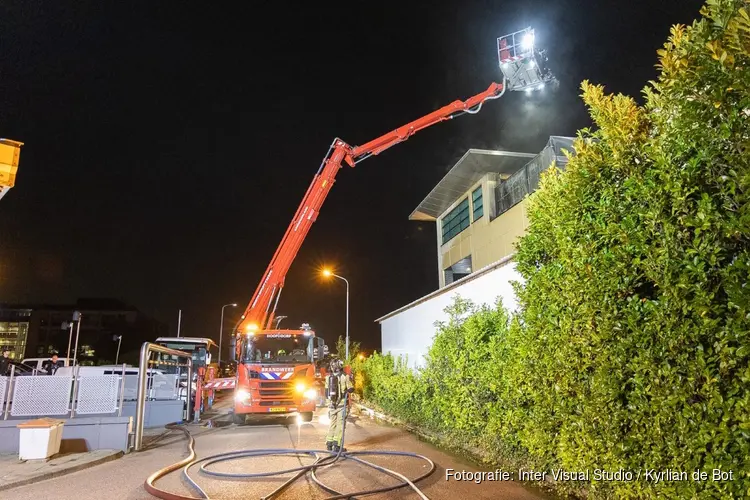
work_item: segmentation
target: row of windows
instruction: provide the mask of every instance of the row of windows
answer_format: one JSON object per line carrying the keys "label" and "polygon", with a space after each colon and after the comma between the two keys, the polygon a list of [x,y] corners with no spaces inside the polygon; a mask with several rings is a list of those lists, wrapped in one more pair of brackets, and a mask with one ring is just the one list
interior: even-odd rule
{"label": "row of windows", "polygon": [[483,200],[481,186],[473,191],[471,195],[471,204],[472,208],[470,221],[469,198],[464,199],[442,219],[441,223],[442,233],[442,244],[446,243],[467,228],[468,228],[471,222],[475,222],[483,216]]}
{"label": "row of windows", "polygon": [[442,240],[444,244],[468,227],[470,223],[469,202],[468,198],[463,200],[443,218],[441,226],[442,226]]}
{"label": "row of windows", "polygon": [[474,222],[483,216],[483,200],[481,186],[473,191],[472,196],[473,217],[472,219]]}

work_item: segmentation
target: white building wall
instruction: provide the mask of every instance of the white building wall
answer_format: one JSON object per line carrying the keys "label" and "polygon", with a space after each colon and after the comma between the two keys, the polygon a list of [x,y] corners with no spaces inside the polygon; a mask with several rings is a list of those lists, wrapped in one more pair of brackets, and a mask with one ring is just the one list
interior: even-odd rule
{"label": "white building wall", "polygon": [[436,331],[435,322],[449,319],[443,310],[452,303],[456,294],[477,304],[494,305],[497,299],[501,298],[505,308],[510,311],[515,311],[518,306],[515,294],[511,284],[512,281],[522,281],[511,256],[454,283],[406,306],[380,319],[381,329],[382,352],[398,356],[406,356],[410,367],[422,366],[426,355],[432,343]]}

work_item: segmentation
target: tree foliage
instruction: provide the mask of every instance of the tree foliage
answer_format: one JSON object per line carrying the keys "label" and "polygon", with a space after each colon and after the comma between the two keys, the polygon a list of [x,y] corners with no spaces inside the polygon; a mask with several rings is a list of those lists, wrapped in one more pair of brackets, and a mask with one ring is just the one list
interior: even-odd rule
{"label": "tree foliage", "polygon": [[361,342],[353,342],[350,337],[349,348],[349,358],[346,357],[346,340],[344,336],[339,336],[336,342],[336,354],[339,359],[343,360],[346,365],[351,365],[356,361],[361,350]]}
{"label": "tree foliage", "polygon": [[583,82],[583,99],[597,128],[580,131],[565,173],[552,169],[528,203],[529,230],[519,243],[516,261],[524,282],[516,287],[520,305],[519,316],[510,320],[501,307],[479,309],[459,299],[448,311],[449,321],[440,325],[424,369],[414,373],[388,356],[375,356],[365,363],[364,396],[401,417],[485,447],[498,457],[513,458],[547,468],[629,470],[734,471],[734,481],[612,482],[589,484],[593,497],[638,498],[743,498],[750,493],[750,228],[750,22],[748,3],[741,0],[709,0],[701,11],[702,18],[689,26],[676,25],[658,56],[659,77],[644,89],[644,106],[624,95],[607,95],[602,87]]}

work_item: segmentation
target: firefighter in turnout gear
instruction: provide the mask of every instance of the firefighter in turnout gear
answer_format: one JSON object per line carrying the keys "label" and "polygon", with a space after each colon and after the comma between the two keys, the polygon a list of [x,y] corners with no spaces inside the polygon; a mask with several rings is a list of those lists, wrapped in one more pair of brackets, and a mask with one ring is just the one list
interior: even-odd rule
{"label": "firefighter in turnout gear", "polygon": [[334,359],[330,365],[330,372],[326,379],[326,394],[329,404],[329,415],[330,423],[328,432],[326,438],[326,448],[330,451],[339,452],[342,445],[345,406],[346,400],[346,396],[354,392],[353,386],[349,378],[343,371],[343,361],[339,359]]}

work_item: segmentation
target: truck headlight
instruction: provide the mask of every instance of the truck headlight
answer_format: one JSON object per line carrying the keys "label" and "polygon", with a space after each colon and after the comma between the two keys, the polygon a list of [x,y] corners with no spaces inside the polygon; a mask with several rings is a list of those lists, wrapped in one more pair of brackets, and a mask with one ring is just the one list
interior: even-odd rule
{"label": "truck headlight", "polygon": [[298,383],[297,383],[295,387],[296,391],[298,394],[302,394],[306,392],[307,387],[304,383],[300,382]]}
{"label": "truck headlight", "polygon": [[240,389],[235,392],[235,401],[242,403],[246,402],[251,396],[249,392],[245,390]]}
{"label": "truck headlight", "polygon": [[317,398],[318,394],[316,390],[314,389],[309,389],[304,392],[304,398],[307,400],[314,400]]}

